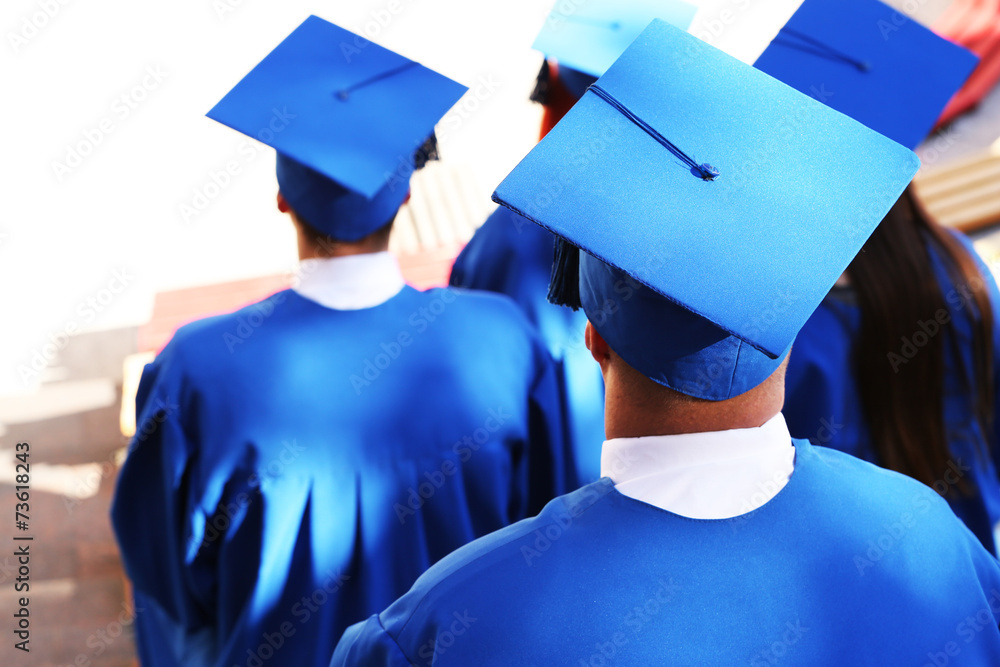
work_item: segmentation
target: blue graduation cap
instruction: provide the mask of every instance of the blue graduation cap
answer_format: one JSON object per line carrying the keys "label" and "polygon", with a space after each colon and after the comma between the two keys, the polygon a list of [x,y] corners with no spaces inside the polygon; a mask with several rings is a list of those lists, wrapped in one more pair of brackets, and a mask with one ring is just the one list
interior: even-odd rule
{"label": "blue graduation cap", "polygon": [[664,20],[682,29],[686,29],[694,17],[698,7],[681,0],[589,0],[585,3],[559,1],[549,14],[532,47],[559,62],[560,68],[568,68],[593,77],[601,76],[653,19]]}
{"label": "blue graduation cap", "polygon": [[901,13],[877,0],[805,0],[753,66],[910,148],[915,148],[931,130],[942,110],[975,68],[979,58],[969,51],[944,39],[913,20],[900,20]]}
{"label": "blue graduation cap", "polygon": [[722,401],[755,387],[772,374],[788,352],[797,333],[915,174],[920,162],[910,150],[664,22],[654,21],[555,127],[496,189],[493,199],[560,236],[550,295],[556,302],[583,307],[591,323],[625,361],[656,382],[697,398]]}
{"label": "blue graduation cap", "polygon": [[[276,149],[279,189],[296,213],[315,228],[340,240],[354,242],[388,223],[406,199],[410,174],[430,155],[434,125],[463,94],[467,88],[446,77],[315,16],[310,16],[232,89],[207,115]],[[352,46],[360,43],[367,44],[362,50]]]}

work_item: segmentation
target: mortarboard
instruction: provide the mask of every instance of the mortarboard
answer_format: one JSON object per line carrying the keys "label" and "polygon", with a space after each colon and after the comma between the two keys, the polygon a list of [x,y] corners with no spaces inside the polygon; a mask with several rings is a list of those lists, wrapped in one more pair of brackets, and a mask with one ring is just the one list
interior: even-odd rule
{"label": "mortarboard", "polygon": [[941,37],[878,0],[805,0],[778,35],[755,63],[755,67],[908,147],[915,148],[931,130],[946,104],[975,68],[978,58],[971,52]]}
{"label": "mortarboard", "polygon": [[797,333],[915,174],[920,162],[910,150],[664,22],[655,20],[553,129],[496,188],[493,199],[560,236],[551,294],[555,301],[583,307],[591,323],[625,361],[654,381],[700,399],[725,400],[757,386],[777,369]]}
{"label": "mortarboard", "polygon": [[687,29],[698,8],[681,0],[590,0],[581,3],[560,0],[548,16],[532,47],[556,60],[560,65],[594,77],[601,76],[654,18],[664,20],[682,29]]}
{"label": "mortarboard", "polygon": [[427,158],[435,124],[464,93],[467,88],[423,66],[315,16],[310,16],[241,80],[207,115],[276,149],[279,189],[297,214],[315,228],[341,241],[355,241],[388,224],[406,198],[410,174]]}

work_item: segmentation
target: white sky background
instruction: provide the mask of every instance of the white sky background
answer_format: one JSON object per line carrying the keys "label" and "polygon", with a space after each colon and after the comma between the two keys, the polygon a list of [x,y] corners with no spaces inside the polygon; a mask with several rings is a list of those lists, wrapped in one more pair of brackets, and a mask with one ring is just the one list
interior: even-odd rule
{"label": "white sky background", "polygon": [[[245,137],[203,116],[244,74],[311,13],[363,34],[374,14],[393,4],[388,0],[357,0],[328,2],[233,0],[233,10],[220,15],[214,7],[227,0],[182,0],[166,4],[120,0],[51,1],[57,13],[16,51],[10,40],[43,7],[45,0],[5,0],[0,26],[4,36],[0,57],[4,96],[1,180],[4,204],[0,230],[0,395],[26,389],[16,370],[56,332],[73,323],[88,331],[146,322],[156,291],[290,270],[295,260],[294,238],[288,220],[275,209],[274,152],[261,145],[255,158],[238,151]],[[549,8],[544,0],[510,0],[496,5],[458,0],[398,0],[399,11],[374,40],[472,87],[480,77],[491,77],[501,85],[441,148],[447,160],[472,164],[486,198],[535,140],[540,111],[527,101],[541,57],[529,47]],[[230,160],[238,160],[243,169],[200,215],[185,223],[178,210]],[[68,148],[98,130],[104,118],[114,127],[76,169],[57,178],[52,162],[65,162]],[[133,277],[127,287],[99,314],[78,305],[107,286],[116,269]],[[142,84],[148,68],[161,69],[165,76],[132,110],[116,99]]]}
{"label": "white sky background", "polygon": [[[541,110],[527,101],[542,56],[529,48],[554,0],[506,0],[500,4],[465,0],[181,0],[151,3],[119,0],[5,0],[0,19],[0,75],[2,136],[0,240],[0,396],[31,390],[16,371],[55,334],[73,324],[81,330],[109,329],[148,321],[155,292],[291,270],[296,254],[291,224],[275,208],[274,151],[258,144],[255,157],[239,151],[245,137],[203,116],[244,75],[308,15],[313,13],[361,34],[474,88],[482,77],[500,85],[441,147],[445,161],[470,166],[485,198],[535,142]],[[730,11],[709,41],[751,63],[802,0],[697,0],[703,9],[690,30],[696,34],[722,11]],[[185,223],[179,211],[231,160],[239,161],[241,170],[198,216]],[[52,164],[67,161],[67,150],[85,140],[85,132],[104,135],[91,153],[60,179]],[[84,304],[111,284],[116,270],[130,277],[127,286],[98,314]],[[120,99],[138,87],[142,99],[129,108]],[[150,70],[164,73],[160,83],[147,75]],[[372,23],[380,13],[385,27]],[[400,10],[386,21],[391,6]],[[588,0],[559,0],[579,4]]]}

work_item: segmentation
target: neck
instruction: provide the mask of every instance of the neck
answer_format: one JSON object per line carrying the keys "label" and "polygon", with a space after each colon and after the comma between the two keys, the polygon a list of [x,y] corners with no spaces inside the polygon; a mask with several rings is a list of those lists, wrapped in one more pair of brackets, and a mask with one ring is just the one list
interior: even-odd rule
{"label": "neck", "polygon": [[298,240],[298,255],[300,260],[332,258],[377,253],[387,251],[387,244],[374,242],[369,237],[357,242],[339,242],[331,244],[323,244],[320,248],[305,237],[299,229]]}
{"label": "neck", "polygon": [[781,411],[784,400],[784,364],[769,378],[759,386],[734,398],[723,401],[711,401],[689,397],[661,386],[621,363],[608,368],[605,373],[606,391],[605,425],[607,439],[706,432],[759,427]]}
{"label": "neck", "polygon": [[342,257],[383,252],[388,251],[391,223],[380,229],[356,241],[342,241],[322,236],[308,228],[290,208],[286,210],[291,213],[296,231],[298,254],[300,260],[319,259]]}

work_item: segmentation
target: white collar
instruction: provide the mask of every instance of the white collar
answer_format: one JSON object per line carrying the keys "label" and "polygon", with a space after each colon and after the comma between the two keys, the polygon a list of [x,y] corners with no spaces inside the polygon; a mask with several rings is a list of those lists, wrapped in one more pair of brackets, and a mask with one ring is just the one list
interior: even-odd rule
{"label": "white collar", "polygon": [[602,450],[601,473],[613,481],[617,490],[627,496],[682,516],[698,519],[721,519],[735,517],[758,508],[770,500],[786,485],[794,469],[794,448],[783,416],[779,413],[760,427],[711,432],[605,440]]}
{"label": "white collar", "polygon": [[296,283],[293,288],[299,294],[328,308],[339,310],[358,310],[380,305],[398,294],[406,284],[395,257],[389,251],[339,257],[301,260],[296,273]]}

